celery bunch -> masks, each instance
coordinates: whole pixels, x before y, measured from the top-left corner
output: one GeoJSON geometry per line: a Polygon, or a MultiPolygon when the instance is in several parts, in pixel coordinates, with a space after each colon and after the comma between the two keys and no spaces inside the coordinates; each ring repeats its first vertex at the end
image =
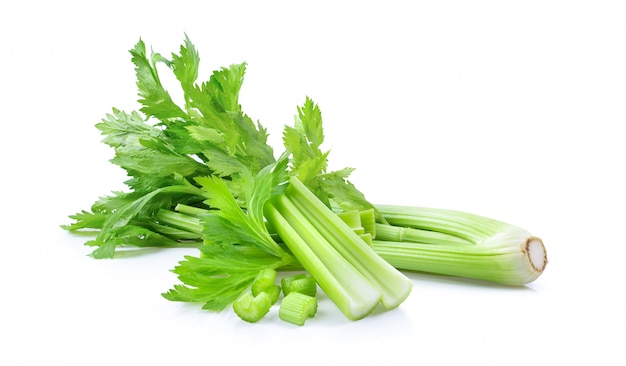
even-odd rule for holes
{"type": "MultiPolygon", "coordinates": [[[[298,108],[294,126],[285,126],[283,134],[284,151],[277,159],[268,143],[266,129],[243,112],[239,100],[246,64],[236,64],[214,71],[207,82],[198,82],[200,54],[186,37],[181,49],[168,58],[158,53],[148,54],[141,39],[130,51],[135,68],[141,108],[129,113],[115,109],[96,125],[115,152],[112,162],[128,172],[127,192],[115,192],[96,201],[90,208],[71,216],[73,223],[62,227],[70,231],[96,231],[96,237],[85,244],[94,247],[93,258],[111,258],[127,248],[198,246],[198,255],[185,257],[174,270],[181,282],[162,295],[169,300],[201,303],[204,309],[219,311],[231,305],[243,320],[258,322],[280,298],[280,288],[270,274],[285,270],[302,270],[308,272],[319,286],[349,319],[361,319],[379,305],[387,309],[398,307],[410,293],[413,284],[398,269],[464,276],[511,284],[523,284],[534,280],[543,270],[547,262],[543,243],[523,230],[465,213],[374,205],[348,180],[352,168],[328,172],[328,152],[321,149],[324,139],[320,108],[309,98],[298,108]],[[161,82],[157,65],[161,65],[172,71],[182,88],[184,105],[176,105],[161,82]]],[[[285,305],[279,313],[281,319],[300,325],[316,312],[315,290],[299,278],[290,286],[282,285],[285,305]]]]}

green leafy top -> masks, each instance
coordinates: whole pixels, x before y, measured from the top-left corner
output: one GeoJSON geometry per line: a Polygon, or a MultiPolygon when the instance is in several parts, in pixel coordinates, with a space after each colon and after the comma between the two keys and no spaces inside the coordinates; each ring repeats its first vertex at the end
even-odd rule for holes
{"type": "Polygon", "coordinates": [[[324,142],[324,137],[322,127],[322,116],[319,108],[308,96],[303,106],[298,108],[298,114],[295,118],[295,122],[293,127],[285,126],[283,137],[283,142],[286,149],[291,152],[293,158],[291,167],[292,175],[298,176],[301,181],[311,188],[316,189],[316,180],[319,174],[326,171],[328,163],[328,156],[329,152],[321,152],[320,145],[324,142]]]}
{"type": "Polygon", "coordinates": [[[206,193],[208,198],[206,203],[214,209],[201,216],[205,229],[203,235],[204,243],[200,249],[201,257],[187,256],[174,270],[183,284],[177,285],[162,296],[173,301],[202,302],[207,310],[221,310],[230,304],[245,290],[249,288],[260,271],[298,264],[293,256],[273,240],[266,226],[263,214],[263,208],[268,199],[283,192],[288,175],[286,169],[288,159],[286,154],[275,163],[263,169],[253,178],[241,177],[241,185],[246,193],[248,205],[247,210],[242,210],[232,193],[220,178],[213,176],[198,179],[206,193]]]}
{"type": "Polygon", "coordinates": [[[282,256],[285,251],[273,240],[266,227],[263,212],[263,208],[267,200],[273,196],[281,193],[288,176],[286,169],[288,158],[284,156],[276,162],[262,169],[254,178],[245,176],[238,178],[244,193],[244,200],[248,203],[244,211],[223,179],[215,176],[197,178],[207,196],[205,203],[215,210],[203,217],[203,222],[207,230],[202,234],[206,244],[217,244],[223,246],[233,244],[255,246],[273,255],[282,256]]]}
{"type": "Polygon", "coordinates": [[[100,230],[97,238],[86,243],[97,248],[92,255],[98,258],[112,257],[118,245],[154,246],[175,245],[176,241],[159,230],[155,214],[162,208],[171,208],[180,203],[199,203],[206,199],[206,191],[201,189],[199,177],[219,177],[232,193],[241,207],[247,207],[246,194],[241,183],[275,162],[272,149],[267,143],[267,130],[243,113],[238,101],[246,64],[236,64],[213,72],[208,81],[200,84],[196,82],[199,72],[199,54],[186,36],[178,54],[172,54],[170,60],[158,53],[148,53],[142,39],[129,51],[136,73],[140,110],[128,113],[115,109],[95,126],[104,134],[103,142],[115,149],[115,155],[111,161],[125,170],[130,178],[125,182],[131,191],[124,193],[118,192],[98,200],[89,211],[83,211],[70,217],[76,221],[63,227],[69,230],[93,229],[100,230]],[[163,65],[172,70],[183,92],[184,105],[178,107],[161,81],[157,65],[163,65]]]}
{"type": "MultiPolygon", "coordinates": [[[[263,195],[251,192],[250,184],[261,171],[277,162],[267,141],[267,131],[260,123],[256,123],[243,112],[238,99],[246,69],[245,63],[231,65],[214,71],[206,82],[198,82],[200,55],[186,35],[178,53],[172,53],[170,59],[156,52],[148,52],[143,41],[139,40],[130,52],[135,71],[140,107],[139,111],[126,112],[115,109],[95,126],[104,134],[103,142],[114,148],[115,154],[111,162],[126,170],[129,178],[126,182],[130,192],[116,192],[100,199],[91,207],[91,211],[83,211],[70,217],[76,222],[63,227],[69,230],[95,229],[100,231],[97,237],[86,244],[97,247],[93,255],[100,258],[112,257],[117,247],[124,244],[140,246],[175,246],[177,238],[162,230],[156,216],[160,209],[170,209],[181,203],[211,207],[228,207],[229,218],[209,218],[225,227],[228,220],[237,226],[235,210],[252,210],[257,218],[255,229],[260,228],[262,208],[256,203],[263,195]],[[174,74],[182,92],[183,104],[177,105],[162,83],[157,66],[163,66],[174,74]],[[215,191],[228,192],[232,197],[228,206],[216,195],[215,191]]],[[[363,208],[371,206],[346,179],[351,169],[327,173],[328,152],[320,150],[324,140],[320,108],[308,97],[305,102],[299,109],[293,127],[286,126],[283,135],[286,152],[278,167],[290,162],[288,174],[298,176],[325,204],[345,209],[363,208]]],[[[255,237],[265,243],[266,249],[274,247],[268,237],[255,237]]]]}
{"type": "Polygon", "coordinates": [[[199,71],[200,56],[187,36],[179,54],[171,54],[173,59],[169,60],[154,52],[149,59],[143,41],[139,41],[135,47],[130,51],[135,68],[142,112],[149,118],[154,117],[177,152],[193,157],[207,165],[213,173],[222,176],[227,176],[247,170],[253,174],[275,161],[272,148],[267,144],[267,130],[258,123],[254,123],[243,111],[239,103],[239,95],[246,69],[246,63],[234,64],[229,67],[214,71],[207,82],[196,83],[199,71]],[[180,84],[185,104],[183,108],[176,105],[160,81],[157,67],[157,63],[162,63],[172,70],[180,84]]]}
{"type": "Polygon", "coordinates": [[[348,168],[327,173],[329,151],[323,152],[320,147],[324,140],[321,110],[308,96],[303,106],[298,108],[298,114],[293,127],[286,126],[283,135],[283,142],[286,148],[292,155],[291,174],[298,177],[309,189],[329,207],[338,206],[340,210],[347,211],[358,210],[363,211],[374,208],[378,221],[384,221],[381,215],[365,197],[347,178],[354,169],[348,168]]]}

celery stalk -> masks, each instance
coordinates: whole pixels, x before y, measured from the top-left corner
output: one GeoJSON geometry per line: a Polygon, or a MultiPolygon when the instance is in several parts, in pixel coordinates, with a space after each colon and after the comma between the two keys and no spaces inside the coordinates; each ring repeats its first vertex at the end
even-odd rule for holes
{"type": "MultiPolygon", "coordinates": [[[[532,282],[542,274],[547,264],[547,255],[542,241],[525,230],[512,225],[477,215],[458,211],[418,207],[386,205],[376,205],[377,209],[389,224],[376,223],[375,228],[375,235],[372,243],[374,251],[393,266],[399,269],[479,279],[510,285],[522,285],[532,282]]],[[[158,217],[163,223],[178,227],[197,233],[199,238],[201,228],[197,217],[160,210],[158,217]]]]}
{"type": "Polygon", "coordinates": [[[280,195],[272,202],[267,203],[265,209],[265,216],[272,222],[278,233],[293,254],[307,271],[314,277],[318,284],[343,313],[351,320],[358,320],[369,314],[379,302],[381,295],[379,291],[371,285],[367,279],[360,273],[326,241],[316,229],[293,205],[286,196],[280,195]]]}
{"type": "Polygon", "coordinates": [[[349,211],[336,213],[339,218],[350,227],[353,231],[359,235],[367,233],[361,223],[361,216],[359,211],[353,210],[355,211],[349,211]]]}
{"type": "Polygon", "coordinates": [[[412,288],[412,282],[405,276],[386,262],[340,218],[320,201],[303,183],[293,176],[289,181],[289,185],[283,193],[272,198],[265,206],[265,215],[271,226],[275,228],[283,241],[300,263],[313,277],[328,296],[349,319],[356,320],[365,316],[375,309],[378,303],[382,303],[387,309],[395,308],[406,299],[412,288]]]}
{"type": "Polygon", "coordinates": [[[378,205],[377,208],[392,227],[377,224],[377,236],[373,242],[374,249],[383,258],[395,267],[400,269],[471,278],[490,281],[510,285],[523,285],[531,282],[541,275],[547,264],[547,255],[542,240],[532,235],[524,229],[505,223],[477,215],[458,211],[416,207],[385,205],[378,205]],[[394,237],[391,232],[407,227],[401,236],[394,237]]]}
{"type": "Polygon", "coordinates": [[[196,217],[168,210],[162,209],[158,211],[156,218],[160,222],[166,223],[169,225],[181,229],[187,230],[193,233],[202,233],[203,230],[203,226],[200,220],[196,217]]]}
{"type": "Polygon", "coordinates": [[[308,218],[314,225],[342,256],[348,260],[355,268],[367,278],[369,282],[379,290],[382,295],[381,301],[386,308],[390,309],[399,306],[409,294],[412,288],[412,284],[409,279],[384,260],[362,239],[351,230],[338,216],[334,214],[313,194],[298,179],[292,178],[285,194],[293,197],[293,201],[298,208],[309,213],[308,218]]]}

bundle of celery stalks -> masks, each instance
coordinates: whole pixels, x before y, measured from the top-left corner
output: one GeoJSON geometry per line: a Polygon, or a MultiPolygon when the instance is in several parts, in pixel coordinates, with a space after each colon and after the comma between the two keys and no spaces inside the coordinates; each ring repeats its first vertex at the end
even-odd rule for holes
{"type": "Polygon", "coordinates": [[[198,83],[199,53],[186,36],[178,54],[172,53],[170,59],[153,52],[148,54],[141,39],[130,51],[136,72],[140,110],[128,113],[115,109],[96,125],[115,154],[111,161],[125,170],[130,178],[125,183],[129,190],[100,197],[90,208],[69,217],[74,221],[62,227],[72,232],[93,231],[96,236],[85,244],[94,247],[93,258],[111,258],[128,248],[198,246],[198,255],[184,257],[173,270],[181,282],[162,295],[169,300],[201,303],[204,309],[216,311],[232,308],[241,319],[250,322],[260,321],[276,303],[280,319],[300,326],[317,312],[317,288],[322,290],[350,320],[361,319],[377,309],[397,308],[410,295],[412,283],[401,270],[471,278],[511,285],[527,284],[541,275],[547,263],[546,251],[541,239],[516,226],[464,212],[408,206],[374,205],[347,179],[352,169],[328,171],[328,152],[320,150],[324,139],[320,108],[309,97],[298,107],[294,125],[284,127],[282,153],[277,156],[267,142],[267,131],[243,112],[239,100],[246,64],[236,64],[214,71],[207,82],[198,83]],[[157,64],[172,71],[182,90],[184,105],[176,105],[160,81],[157,64]]]}

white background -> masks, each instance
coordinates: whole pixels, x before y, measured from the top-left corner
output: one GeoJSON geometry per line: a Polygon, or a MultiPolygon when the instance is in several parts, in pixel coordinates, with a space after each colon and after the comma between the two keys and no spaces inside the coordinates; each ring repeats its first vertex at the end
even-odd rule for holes
{"type": "Polygon", "coordinates": [[[120,1],[90,2],[24,1],[0,4],[0,205],[0,365],[48,365],[261,364],[390,364],[449,365],[466,363],[492,365],[592,363],[598,365],[626,364],[624,299],[626,150],[626,3],[622,1],[380,1],[376,2],[314,1],[120,1]],[[472,212],[517,224],[545,240],[550,263],[542,277],[524,288],[511,288],[471,281],[409,273],[415,288],[401,308],[356,322],[347,321],[325,297],[321,296],[318,316],[299,328],[280,321],[275,311],[255,326],[240,321],[230,312],[215,314],[199,310],[199,306],[168,302],[159,295],[178,281],[170,271],[188,250],[150,251],[140,256],[98,261],[87,256],[86,238],[65,233],[58,225],[69,223],[68,215],[89,207],[97,197],[123,187],[124,173],[107,161],[113,156],[94,126],[113,106],[128,111],[138,108],[132,65],[127,51],[141,38],[156,51],[167,55],[177,50],[187,32],[202,56],[201,74],[204,81],[215,67],[246,61],[249,66],[241,97],[244,110],[268,128],[275,150],[280,151],[280,135],[308,94],[322,107],[332,168],[356,167],[352,180],[374,202],[450,208],[472,212]]]}

